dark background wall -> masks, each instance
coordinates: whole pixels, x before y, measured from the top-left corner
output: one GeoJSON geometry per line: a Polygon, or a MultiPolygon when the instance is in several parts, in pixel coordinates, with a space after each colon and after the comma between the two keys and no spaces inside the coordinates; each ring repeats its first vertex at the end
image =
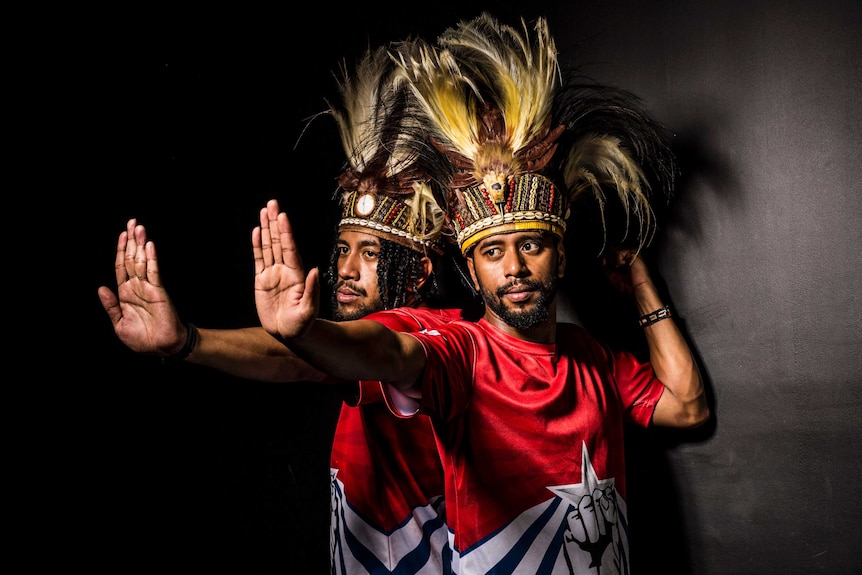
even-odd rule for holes
{"type": "MultiPolygon", "coordinates": [[[[34,520],[36,532],[57,542],[69,563],[100,572],[135,566],[212,569],[245,564],[241,572],[324,573],[328,564],[328,451],[339,403],[327,390],[307,385],[271,385],[241,380],[189,365],[165,367],[151,358],[135,356],[117,341],[95,294],[98,285],[112,285],[116,237],[129,217],[137,217],[157,243],[163,278],[183,316],[203,326],[228,328],[255,324],[249,233],[265,200],[275,196],[294,218],[307,266],[323,264],[332,236],[331,198],[343,157],[332,120],[324,117],[305,124],[335,94],[331,72],[367,47],[416,34],[431,39],[445,27],[479,13],[481,2],[438,3],[408,9],[367,3],[340,9],[322,3],[288,12],[241,10],[94,15],[62,28],[50,64],[29,72],[50,84],[56,149],[75,161],[50,175],[64,182],[51,209],[36,215],[52,245],[41,253],[67,253],[76,283],[72,314],[50,307],[50,321],[72,324],[70,359],[35,367],[60,370],[60,389],[44,394],[47,441],[32,457],[48,469],[32,482],[51,505],[34,520]]],[[[862,424],[861,175],[862,5],[857,2],[709,2],[549,2],[485,4],[501,19],[548,17],[561,53],[595,78],[638,92],[652,112],[673,130],[685,175],[652,253],[659,277],[702,363],[716,417],[713,423],[693,434],[632,433],[630,479],[634,564],[639,571],[698,574],[862,572],[859,536],[862,424]]],[[[574,296],[566,316],[583,304],[574,296]]]]}

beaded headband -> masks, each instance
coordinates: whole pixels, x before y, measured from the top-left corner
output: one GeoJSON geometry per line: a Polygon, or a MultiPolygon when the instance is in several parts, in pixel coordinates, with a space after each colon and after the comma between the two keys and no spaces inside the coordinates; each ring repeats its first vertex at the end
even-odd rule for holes
{"type": "Polygon", "coordinates": [[[547,230],[562,238],[566,228],[567,209],[565,199],[551,180],[539,174],[526,173],[514,179],[509,179],[508,188],[501,198],[501,202],[495,202],[483,187],[477,186],[454,190],[453,194],[456,200],[451,203],[450,215],[462,253],[466,253],[470,248],[489,235],[531,229],[547,230]]]}
{"type": "Polygon", "coordinates": [[[406,203],[395,197],[369,192],[350,191],[342,194],[342,218],[338,225],[338,230],[354,231],[370,234],[399,244],[415,251],[425,254],[429,249],[438,254],[443,254],[439,234],[434,232],[433,228],[426,227],[425,233],[422,237],[412,232],[416,221],[413,211],[406,203]]]}

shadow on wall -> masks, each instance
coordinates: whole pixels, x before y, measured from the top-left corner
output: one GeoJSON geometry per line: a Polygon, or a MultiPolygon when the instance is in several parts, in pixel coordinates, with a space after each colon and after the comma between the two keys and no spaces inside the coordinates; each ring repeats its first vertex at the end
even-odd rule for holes
{"type": "MultiPolygon", "coordinates": [[[[709,371],[687,329],[685,318],[677,314],[675,319],[692,349],[701,371],[712,416],[706,424],[690,431],[656,427],[645,429],[632,425],[626,426],[627,496],[630,523],[632,570],[637,571],[659,566],[664,573],[692,574],[692,560],[689,554],[688,527],[685,519],[697,511],[688,508],[683,515],[677,478],[669,453],[681,444],[706,442],[715,434],[718,423],[718,407],[709,371]]],[[[606,208],[604,220],[607,225],[607,236],[602,231],[602,217],[595,207],[582,209],[572,214],[566,238],[567,272],[559,289],[571,304],[580,323],[614,348],[629,350],[644,360],[649,355],[642,330],[633,319],[638,315],[629,296],[614,292],[606,282],[600,257],[607,246],[630,244],[631,237],[620,214],[606,208]]],[[[666,229],[674,228],[695,242],[703,241],[698,210],[683,209],[684,205],[697,205],[697,201],[687,195],[704,188],[714,192],[739,189],[728,180],[728,170],[713,151],[705,149],[697,129],[675,138],[674,149],[680,172],[675,192],[666,205],[655,206],[659,230],[651,245],[642,252],[663,299],[675,310],[672,292],[660,272],[656,257],[667,249],[666,229]]],[[[733,202],[726,195],[721,200],[733,202]]]]}

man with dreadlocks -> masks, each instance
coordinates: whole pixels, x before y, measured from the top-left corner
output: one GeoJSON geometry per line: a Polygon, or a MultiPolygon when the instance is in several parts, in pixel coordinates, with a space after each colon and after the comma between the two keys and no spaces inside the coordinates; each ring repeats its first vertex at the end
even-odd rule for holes
{"type": "MultiPolygon", "coordinates": [[[[384,50],[369,51],[357,66],[356,76],[339,83],[342,101],[328,109],[337,122],[349,165],[339,178],[340,217],[328,274],[332,289],[332,315],[338,321],[368,317],[399,332],[431,329],[464,316],[460,309],[441,308],[445,296],[456,297],[458,281],[445,281],[438,264],[453,245],[443,235],[443,213],[433,197],[449,178],[450,163],[424,141],[424,134],[413,127],[413,99],[407,91],[392,87],[392,61],[384,50]]],[[[362,381],[349,387],[339,415],[331,453],[331,573],[371,573],[436,574],[451,572],[445,509],[442,468],[428,417],[394,418],[385,404],[380,382],[362,381]]],[[[134,351],[211,367],[242,378],[276,382],[295,381],[339,382],[304,362],[261,328],[210,330],[182,322],[159,278],[155,245],[134,218],[119,237],[115,264],[119,297],[103,285],[98,294],[120,340],[134,351]]],[[[261,212],[261,220],[275,220],[281,208],[274,199],[261,212]]],[[[454,279],[462,270],[448,268],[454,279]]],[[[461,303],[472,299],[465,289],[461,303]]]]}
{"type": "Polygon", "coordinates": [[[301,354],[312,364],[342,378],[383,380],[397,415],[427,414],[432,418],[445,470],[447,511],[455,574],[518,573],[611,575],[630,572],[623,435],[623,423],[693,428],[710,416],[695,360],[639,254],[654,224],[646,213],[644,170],[617,133],[578,133],[580,123],[564,124],[571,138],[556,169],[548,171],[562,130],[552,127],[550,111],[557,56],[544,19],[536,22],[535,34],[502,25],[486,14],[443,32],[436,50],[426,45],[401,60],[405,79],[424,108],[433,139],[458,169],[445,205],[475,287],[486,307],[479,322],[455,321],[408,335],[367,320],[334,323],[317,317],[317,269],[306,272],[295,256],[295,243],[287,214],[263,217],[252,234],[255,269],[255,299],[262,326],[301,354]],[[649,362],[607,346],[578,325],[556,321],[556,290],[566,265],[564,236],[573,196],[591,190],[603,202],[613,191],[644,234],[635,249],[607,252],[618,285],[632,295],[649,350],[649,362]],[[565,186],[558,186],[546,173],[559,172],[565,186]]]}

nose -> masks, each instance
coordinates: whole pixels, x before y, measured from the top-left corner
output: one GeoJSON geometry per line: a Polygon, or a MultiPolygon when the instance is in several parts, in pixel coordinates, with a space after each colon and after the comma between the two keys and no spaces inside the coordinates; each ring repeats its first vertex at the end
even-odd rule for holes
{"type": "Polygon", "coordinates": [[[345,254],[339,256],[337,269],[339,278],[342,279],[351,279],[355,280],[359,278],[359,267],[357,264],[356,257],[352,254],[345,254]]]}
{"type": "Polygon", "coordinates": [[[529,275],[529,271],[519,250],[507,250],[503,260],[503,269],[507,277],[522,277],[529,275]]]}

